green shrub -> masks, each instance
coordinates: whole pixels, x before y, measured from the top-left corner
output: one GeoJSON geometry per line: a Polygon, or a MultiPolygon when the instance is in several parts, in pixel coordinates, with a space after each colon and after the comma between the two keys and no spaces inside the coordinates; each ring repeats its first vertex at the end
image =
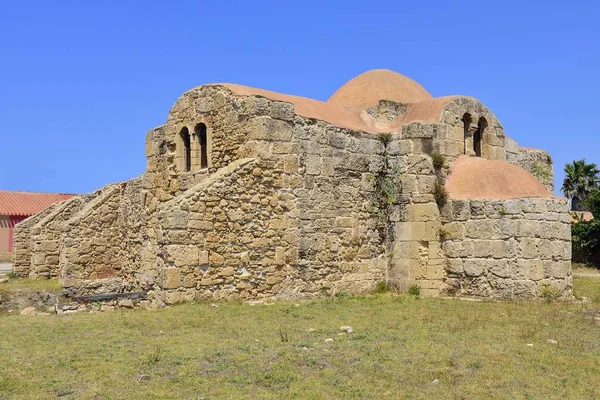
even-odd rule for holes
{"type": "Polygon", "coordinates": [[[6,274],[6,277],[10,279],[15,279],[17,278],[17,274],[13,272],[10,272],[6,274]]]}
{"type": "Polygon", "coordinates": [[[441,240],[445,240],[450,238],[451,237],[451,233],[443,228],[440,228],[439,231],[439,236],[441,240]]]}
{"type": "Polygon", "coordinates": [[[558,288],[554,286],[547,284],[542,286],[540,292],[540,296],[547,302],[552,302],[560,297],[560,292],[558,288]]]}
{"type": "Polygon", "coordinates": [[[391,134],[389,133],[379,133],[378,136],[379,141],[385,146],[387,146],[391,140],[391,134]]]}
{"type": "Polygon", "coordinates": [[[587,262],[594,255],[600,252],[600,190],[596,189],[589,194],[585,203],[595,218],[589,221],[578,218],[575,213],[575,221],[571,224],[573,259],[576,261],[587,262]]]}
{"type": "Polygon", "coordinates": [[[443,208],[446,203],[447,203],[448,197],[449,196],[447,191],[444,185],[442,185],[437,179],[434,186],[434,190],[433,194],[436,202],[439,208],[443,208]]]}
{"type": "Polygon", "coordinates": [[[414,284],[410,286],[408,290],[408,294],[413,296],[416,298],[420,298],[421,293],[421,289],[419,285],[418,284],[414,284]]]}
{"type": "Polygon", "coordinates": [[[445,162],[445,158],[442,154],[436,153],[431,153],[430,156],[432,160],[434,168],[437,170],[441,169],[444,166],[445,162]]]}
{"type": "Polygon", "coordinates": [[[389,284],[385,281],[378,281],[374,289],[374,293],[382,294],[385,293],[389,292],[390,288],[389,289],[389,284]]]}

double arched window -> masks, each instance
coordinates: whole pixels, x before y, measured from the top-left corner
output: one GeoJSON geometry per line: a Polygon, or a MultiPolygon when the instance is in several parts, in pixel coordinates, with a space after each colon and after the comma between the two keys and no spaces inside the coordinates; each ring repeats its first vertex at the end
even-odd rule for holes
{"type": "Polygon", "coordinates": [[[465,113],[462,120],[464,128],[465,154],[473,154],[478,157],[482,157],[482,144],[484,131],[487,126],[487,121],[482,117],[478,119],[477,125],[474,125],[470,114],[465,113]],[[473,149],[469,149],[469,145],[470,143],[473,149]]]}
{"type": "Polygon", "coordinates": [[[203,123],[198,123],[195,127],[192,135],[187,127],[183,127],[179,133],[178,148],[177,156],[179,159],[180,170],[185,172],[196,171],[208,168],[209,164],[208,153],[208,141],[207,126],[203,123]]]}

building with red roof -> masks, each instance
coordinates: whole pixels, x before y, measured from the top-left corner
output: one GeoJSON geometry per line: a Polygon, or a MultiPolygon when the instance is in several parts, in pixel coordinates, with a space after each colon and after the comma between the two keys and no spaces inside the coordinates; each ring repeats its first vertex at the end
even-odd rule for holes
{"type": "Polygon", "coordinates": [[[46,193],[15,191],[6,191],[0,190],[0,259],[5,259],[9,258],[13,248],[13,231],[16,224],[31,216],[36,214],[53,204],[70,198],[74,196],[73,194],[46,193]]]}

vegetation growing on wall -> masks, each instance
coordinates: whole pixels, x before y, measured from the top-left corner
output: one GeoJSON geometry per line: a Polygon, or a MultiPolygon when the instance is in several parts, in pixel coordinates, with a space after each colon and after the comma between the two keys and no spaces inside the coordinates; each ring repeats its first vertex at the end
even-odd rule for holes
{"type": "Polygon", "coordinates": [[[434,186],[434,190],[433,194],[436,202],[439,208],[443,208],[447,202],[449,196],[447,190],[444,185],[439,182],[439,180],[436,180],[434,186]]]}
{"type": "Polygon", "coordinates": [[[439,170],[444,167],[445,162],[445,158],[442,154],[436,153],[431,153],[430,156],[432,160],[433,164],[435,170],[439,170]]]}

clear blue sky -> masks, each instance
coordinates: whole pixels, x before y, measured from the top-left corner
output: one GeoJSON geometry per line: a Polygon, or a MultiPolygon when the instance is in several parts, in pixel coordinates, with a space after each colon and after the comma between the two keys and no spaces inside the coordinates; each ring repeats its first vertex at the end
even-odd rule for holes
{"type": "Polygon", "coordinates": [[[544,148],[553,155],[559,188],[564,164],[580,157],[600,164],[600,129],[598,125],[600,81],[600,7],[597,1],[396,1],[269,1],[54,1],[0,0],[0,146],[0,189],[83,193],[140,175],[145,169],[144,142],[146,130],[164,123],[169,109],[184,90],[210,82],[231,82],[324,100],[347,80],[369,69],[389,68],[417,80],[434,95],[468,94],[481,100],[498,116],[508,134],[523,146],[544,148]]]}

